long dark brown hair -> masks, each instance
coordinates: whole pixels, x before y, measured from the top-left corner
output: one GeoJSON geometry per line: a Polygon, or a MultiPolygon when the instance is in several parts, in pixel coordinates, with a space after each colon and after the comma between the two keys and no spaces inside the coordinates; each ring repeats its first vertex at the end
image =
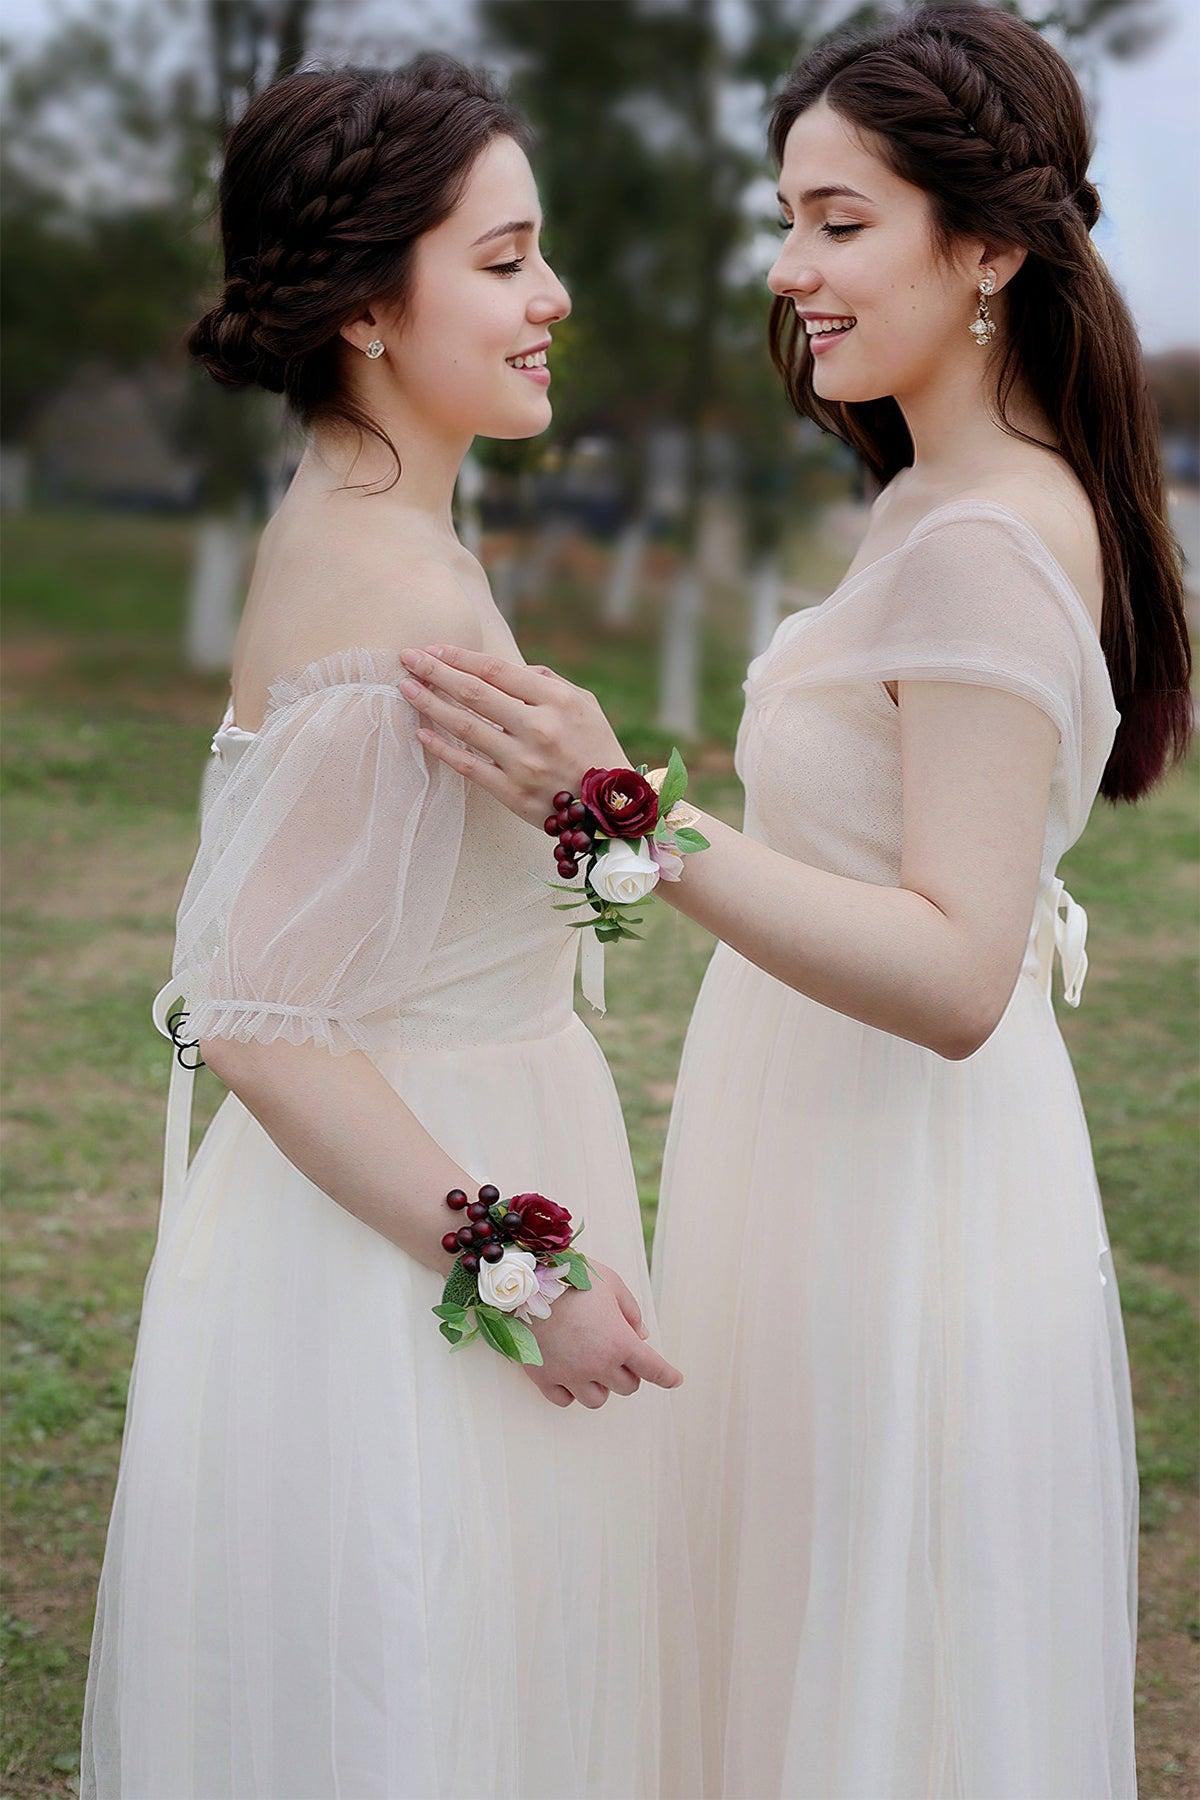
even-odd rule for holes
{"type": "MultiPolygon", "coordinates": [[[[1094,140],[1082,93],[1066,60],[1029,23],[990,4],[927,5],[862,32],[838,32],[800,60],[774,102],[768,139],[778,166],[794,119],[820,99],[872,141],[893,171],[929,196],[933,255],[947,261],[961,235],[1028,250],[1022,265],[1004,291],[1008,328],[994,396],[1005,429],[1034,443],[1006,418],[1005,402],[1019,378],[1052,423],[1058,450],[1083,484],[1094,511],[1103,558],[1104,594],[1101,639],[1121,720],[1099,790],[1109,801],[1136,801],[1187,751],[1192,734],[1191,651],[1185,618],[1180,547],[1166,524],[1158,423],[1136,332],[1126,306],[1089,234],[1100,212],[1099,194],[1086,175],[1094,140]]],[[[770,313],[771,355],[795,409],[850,444],[882,485],[913,461],[913,445],[899,405],[891,396],[863,402],[824,401],[813,391],[811,354],[791,300],[776,298],[770,313]]]]}
{"type": "Polygon", "coordinates": [[[397,69],[351,67],[297,72],[270,84],[256,96],[228,135],[218,187],[225,284],[221,298],[187,331],[186,349],[226,388],[259,387],[285,395],[290,409],[303,425],[336,420],[375,436],[392,451],[400,477],[400,459],[388,435],[350,393],[346,359],[355,353],[339,330],[369,302],[382,300],[402,310],[410,288],[416,241],[454,211],[477,157],[496,135],[509,135],[528,150],[530,127],[501,96],[488,75],[443,53],[424,53],[397,69]]]}

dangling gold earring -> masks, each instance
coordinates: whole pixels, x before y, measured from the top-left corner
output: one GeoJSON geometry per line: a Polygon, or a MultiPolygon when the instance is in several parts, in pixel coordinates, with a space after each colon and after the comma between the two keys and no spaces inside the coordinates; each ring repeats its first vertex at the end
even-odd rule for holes
{"type": "Polygon", "coordinates": [[[979,284],[978,315],[968,328],[975,340],[981,347],[985,347],[995,335],[997,327],[995,321],[991,318],[986,298],[996,290],[995,271],[989,268],[979,284]]]}

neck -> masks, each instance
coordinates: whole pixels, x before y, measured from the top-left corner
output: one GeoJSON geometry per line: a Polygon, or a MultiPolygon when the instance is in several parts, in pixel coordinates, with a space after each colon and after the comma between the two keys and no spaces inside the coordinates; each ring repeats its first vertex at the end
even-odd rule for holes
{"type": "MultiPolygon", "coordinates": [[[[918,481],[935,487],[958,486],[1024,448],[1000,420],[990,396],[994,391],[995,348],[988,354],[970,344],[964,357],[945,359],[925,383],[895,397],[910,432],[914,449],[913,472],[918,481]],[[966,359],[975,356],[977,365],[966,359]]],[[[1006,401],[1007,423],[1032,436],[1051,451],[1057,448],[1053,427],[1018,380],[1006,401]]]]}
{"type": "Polygon", "coordinates": [[[415,419],[403,406],[394,403],[385,408],[376,403],[363,407],[392,441],[402,468],[395,481],[396,465],[390,449],[371,433],[363,432],[360,444],[358,433],[342,424],[322,423],[312,429],[298,472],[328,493],[350,483],[374,504],[426,525],[434,534],[457,541],[453,520],[452,503],[460,468],[472,441],[471,437],[451,436],[433,429],[428,421],[415,419]]]}

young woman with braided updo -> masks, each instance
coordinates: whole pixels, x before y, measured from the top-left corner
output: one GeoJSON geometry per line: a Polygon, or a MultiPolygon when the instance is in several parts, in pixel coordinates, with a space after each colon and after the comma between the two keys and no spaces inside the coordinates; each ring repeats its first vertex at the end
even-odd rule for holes
{"type": "Polygon", "coordinates": [[[578,936],[546,903],[545,838],[421,749],[399,654],[434,633],[513,658],[517,648],[450,516],[457,471],[474,436],[532,437],[551,421],[545,351],[570,301],[539,247],[540,210],[522,123],[483,76],[430,55],[399,69],[298,73],[264,90],[231,132],[219,188],[226,292],[190,332],[189,349],[220,383],[282,392],[308,439],[295,479],[264,533],[235,647],[232,690],[204,781],[199,849],[178,909],[174,962],[153,1014],[174,1045],[159,1235],[146,1287],[89,1665],[81,1779],[82,1800],[634,1800],[699,1794],[696,1650],[671,1409],[682,1374],[656,1351],[638,1199],[619,1103],[599,1047],[572,1010],[578,936]],[[541,1362],[522,1367],[479,1342],[453,1355],[433,1313],[452,1265],[447,1225],[480,1237],[497,1190],[567,1208],[594,1276],[528,1315],[541,1362]],[[188,1170],[188,1096],[196,1052],[230,1089],[188,1170]],[[660,1691],[670,1671],[671,1733],[661,1725],[660,1691]]]}
{"type": "MultiPolygon", "coordinates": [[[[1188,746],[1192,715],[1179,557],[1165,522],[1156,428],[1133,324],[1089,234],[1098,214],[1084,104],[1069,66],[1035,30],[1003,9],[982,6],[926,7],[820,45],[782,84],[770,126],[785,240],[771,273],[771,348],[792,404],[854,447],[881,488],[852,568],[825,603],[785,620],[750,670],[735,760],[747,793],[743,830],[700,816],[711,846],[656,892],[720,937],[690,1024],[670,1124],[652,1266],[666,1348],[689,1373],[679,1407],[702,1660],[705,1793],[738,1800],[1127,1800],[1136,1793],[1133,1720],[1138,1495],[1129,1380],[1118,1293],[1080,1095],[1051,1003],[1056,961],[1072,1005],[1086,975],[1086,915],[1055,873],[1099,794],[1135,802],[1188,746]]],[[[410,656],[439,758],[526,817],[608,751],[608,726],[588,693],[441,643],[410,656]]]]}

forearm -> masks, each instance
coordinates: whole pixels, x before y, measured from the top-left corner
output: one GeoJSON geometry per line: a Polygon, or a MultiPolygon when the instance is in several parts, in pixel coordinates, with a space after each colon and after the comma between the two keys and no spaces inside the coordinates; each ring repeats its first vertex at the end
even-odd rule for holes
{"type": "Polygon", "coordinates": [[[984,1006],[972,977],[975,957],[956,925],[931,901],[917,892],[843,877],[783,855],[704,812],[696,827],[711,842],[707,850],[687,856],[680,881],[660,881],[655,892],[787,986],[837,1011],[954,1059],[969,1054],[978,1041],[976,1024],[984,1006]]]}
{"type": "Polygon", "coordinates": [[[447,1274],[450,1260],[440,1241],[446,1231],[463,1225],[465,1215],[451,1213],[443,1203],[448,1190],[461,1186],[473,1200],[478,1183],[490,1179],[487,1173],[473,1177],[437,1144],[372,1062],[359,1050],[336,1056],[312,1043],[257,1045],[219,1039],[202,1041],[199,1054],[256,1118],[290,1162],[328,1196],[425,1266],[447,1274]]]}

